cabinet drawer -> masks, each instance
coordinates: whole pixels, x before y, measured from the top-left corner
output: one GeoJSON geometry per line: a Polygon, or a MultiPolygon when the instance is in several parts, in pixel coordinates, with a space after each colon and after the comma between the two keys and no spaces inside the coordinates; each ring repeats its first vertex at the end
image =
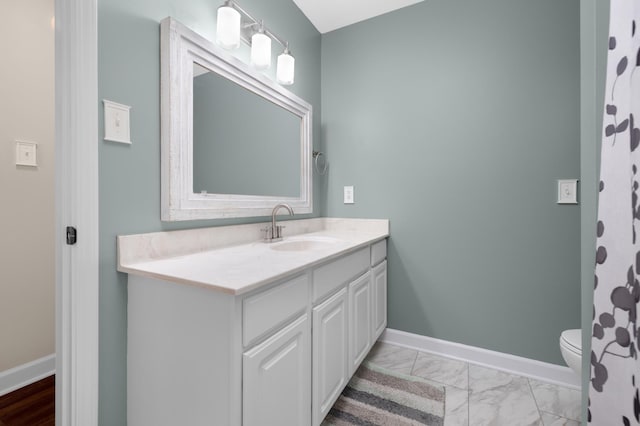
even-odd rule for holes
{"type": "Polygon", "coordinates": [[[243,302],[243,345],[246,347],[263,335],[294,316],[305,310],[308,303],[308,278],[306,274],[271,288],[258,294],[246,298],[243,302]]]}
{"type": "Polygon", "coordinates": [[[314,303],[348,281],[363,273],[369,268],[370,258],[370,248],[366,247],[326,265],[319,267],[313,271],[313,301],[314,303]]]}
{"type": "Polygon", "coordinates": [[[387,257],[386,239],[384,239],[376,243],[371,246],[371,266],[375,266],[387,257]]]}

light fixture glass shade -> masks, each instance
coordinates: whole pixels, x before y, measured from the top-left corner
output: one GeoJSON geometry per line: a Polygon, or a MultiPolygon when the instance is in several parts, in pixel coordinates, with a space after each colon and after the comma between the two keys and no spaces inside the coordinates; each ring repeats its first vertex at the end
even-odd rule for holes
{"type": "Polygon", "coordinates": [[[264,70],[269,68],[271,64],[271,38],[263,33],[258,32],[252,36],[251,55],[251,65],[260,70],[264,70]]]}
{"type": "Polygon", "coordinates": [[[240,46],[241,16],[239,12],[230,6],[222,6],[218,8],[217,15],[217,23],[216,40],[217,44],[226,49],[235,49],[240,46]]]}
{"type": "Polygon", "coordinates": [[[295,58],[286,51],[277,57],[277,68],[276,75],[278,83],[285,85],[290,85],[294,83],[295,58]]]}

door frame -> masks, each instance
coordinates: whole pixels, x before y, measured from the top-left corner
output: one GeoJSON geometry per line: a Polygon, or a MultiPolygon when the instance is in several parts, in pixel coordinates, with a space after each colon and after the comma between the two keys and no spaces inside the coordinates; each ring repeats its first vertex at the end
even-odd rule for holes
{"type": "Polygon", "coordinates": [[[98,127],[97,8],[97,0],[55,0],[55,187],[56,211],[55,215],[56,237],[55,248],[56,266],[56,425],[89,426],[98,425],[99,292],[98,127]],[[66,226],[77,228],[77,243],[71,246],[66,243],[66,226]]]}

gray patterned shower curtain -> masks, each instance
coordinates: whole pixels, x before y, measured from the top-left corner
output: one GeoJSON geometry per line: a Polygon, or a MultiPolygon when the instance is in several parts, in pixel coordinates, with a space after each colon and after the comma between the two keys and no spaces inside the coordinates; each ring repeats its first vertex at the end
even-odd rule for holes
{"type": "Polygon", "coordinates": [[[640,0],[611,0],[609,43],[599,194],[596,265],[594,300],[588,422],[595,425],[640,425],[640,362],[638,358],[640,347],[640,334],[638,316],[640,305],[640,131],[640,30],[640,0]]]}

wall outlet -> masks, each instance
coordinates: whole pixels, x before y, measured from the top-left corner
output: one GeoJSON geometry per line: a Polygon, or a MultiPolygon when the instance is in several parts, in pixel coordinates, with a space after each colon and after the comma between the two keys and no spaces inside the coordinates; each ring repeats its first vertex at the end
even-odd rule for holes
{"type": "Polygon", "coordinates": [[[352,186],[344,186],[344,204],[354,204],[354,187],[352,186]]]}

